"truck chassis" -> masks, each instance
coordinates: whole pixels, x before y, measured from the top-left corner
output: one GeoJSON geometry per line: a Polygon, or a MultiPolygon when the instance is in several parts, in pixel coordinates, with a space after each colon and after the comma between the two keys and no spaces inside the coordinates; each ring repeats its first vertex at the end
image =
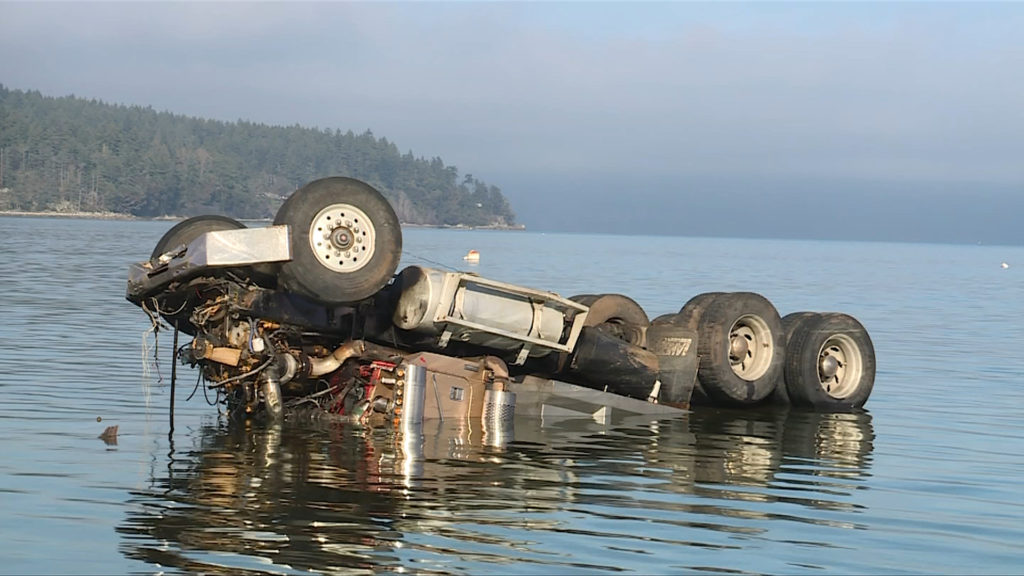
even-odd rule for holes
{"type": "Polygon", "coordinates": [[[402,246],[400,225],[387,200],[369,185],[351,178],[335,177],[313,181],[289,196],[271,226],[253,229],[223,216],[200,216],[178,223],[160,239],[149,260],[131,265],[126,296],[153,320],[193,337],[175,350],[175,360],[198,367],[203,380],[233,416],[278,418],[290,410],[407,428],[430,418],[478,418],[497,436],[515,413],[585,417],[607,422],[612,413],[669,415],[681,413],[694,403],[747,407],[775,401],[827,411],[862,408],[873,388],[875,365],[873,345],[863,325],[847,314],[800,312],[781,317],[769,301],[756,293],[706,293],[695,296],[677,312],[651,319],[633,299],[621,294],[580,295],[569,297],[458,272],[411,266],[396,273],[402,246]]]}

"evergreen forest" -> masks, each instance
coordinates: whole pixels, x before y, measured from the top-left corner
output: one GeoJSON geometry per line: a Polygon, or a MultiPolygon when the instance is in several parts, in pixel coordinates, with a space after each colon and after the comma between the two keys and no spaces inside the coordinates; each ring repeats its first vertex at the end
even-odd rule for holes
{"type": "Polygon", "coordinates": [[[427,225],[515,226],[515,215],[499,188],[481,181],[468,174],[461,179],[456,166],[448,166],[439,158],[428,159],[401,152],[394,143],[369,131],[360,134],[297,126],[270,126],[246,121],[222,122],[156,111],[149,107],[116,105],[72,96],[51,98],[36,91],[11,90],[0,84],[0,210],[72,212],[110,212],[145,217],[221,214],[239,218],[272,218],[285,197],[304,184],[323,176],[344,175],[366,181],[388,198],[403,223],[427,225]]]}

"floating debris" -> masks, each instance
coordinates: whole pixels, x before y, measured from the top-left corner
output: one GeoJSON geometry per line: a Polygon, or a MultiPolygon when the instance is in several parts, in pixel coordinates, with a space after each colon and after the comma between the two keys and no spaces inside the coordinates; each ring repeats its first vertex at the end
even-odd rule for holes
{"type": "Polygon", "coordinates": [[[99,434],[99,438],[103,440],[105,444],[110,445],[117,445],[118,425],[108,426],[100,436],[99,434]]]}
{"type": "Polygon", "coordinates": [[[1008,263],[1006,262],[1002,262],[1001,264],[1001,268],[1006,269],[1007,269],[1010,267],[1008,263]]]}

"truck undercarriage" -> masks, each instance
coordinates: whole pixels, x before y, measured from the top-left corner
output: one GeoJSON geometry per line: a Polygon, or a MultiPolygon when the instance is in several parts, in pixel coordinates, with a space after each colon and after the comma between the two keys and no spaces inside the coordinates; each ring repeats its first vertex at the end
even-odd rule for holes
{"type": "Polygon", "coordinates": [[[679,413],[693,402],[735,406],[780,402],[827,410],[859,408],[867,400],[874,382],[874,351],[866,330],[846,314],[800,312],[781,318],[769,301],[754,293],[703,293],[691,299],[679,312],[651,319],[635,301],[621,294],[578,295],[568,298],[467,273],[409,266],[396,274],[402,246],[400,225],[388,202],[370,186],[353,179],[336,177],[314,181],[294,193],[281,208],[272,226],[252,229],[222,216],[201,216],[181,222],[161,237],[149,260],[131,266],[126,297],[151,317],[193,338],[175,350],[175,359],[198,368],[204,381],[234,415],[279,417],[286,411],[308,410],[317,414],[407,427],[429,418],[480,418],[497,435],[514,413],[535,412],[607,419],[611,412],[662,414],[679,413]]]}

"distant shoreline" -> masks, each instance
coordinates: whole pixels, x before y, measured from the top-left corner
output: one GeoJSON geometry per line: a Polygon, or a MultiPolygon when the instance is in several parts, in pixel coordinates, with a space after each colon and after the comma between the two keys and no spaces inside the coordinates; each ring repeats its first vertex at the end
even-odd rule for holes
{"type": "MultiPolygon", "coordinates": [[[[122,213],[110,212],[68,212],[0,210],[0,217],[39,218],[60,218],[106,220],[139,221],[159,221],[178,222],[186,219],[186,217],[174,216],[140,217],[122,213]]],[[[493,230],[526,231],[525,225],[504,226],[490,225],[479,226],[459,225],[435,225],[404,223],[400,224],[404,228],[423,228],[461,230],[493,230]]],[[[271,219],[238,219],[242,222],[271,222],[271,219]]]]}
{"type": "Polygon", "coordinates": [[[526,226],[522,224],[510,226],[506,225],[485,225],[479,226],[461,225],[434,225],[405,223],[401,223],[402,228],[446,229],[451,230],[491,230],[514,231],[526,231],[526,226]]]}
{"type": "Polygon", "coordinates": [[[0,212],[0,216],[31,218],[69,218],[103,220],[146,220],[129,214],[116,213],[112,212],[65,212],[43,211],[28,211],[4,210],[0,212]]]}

